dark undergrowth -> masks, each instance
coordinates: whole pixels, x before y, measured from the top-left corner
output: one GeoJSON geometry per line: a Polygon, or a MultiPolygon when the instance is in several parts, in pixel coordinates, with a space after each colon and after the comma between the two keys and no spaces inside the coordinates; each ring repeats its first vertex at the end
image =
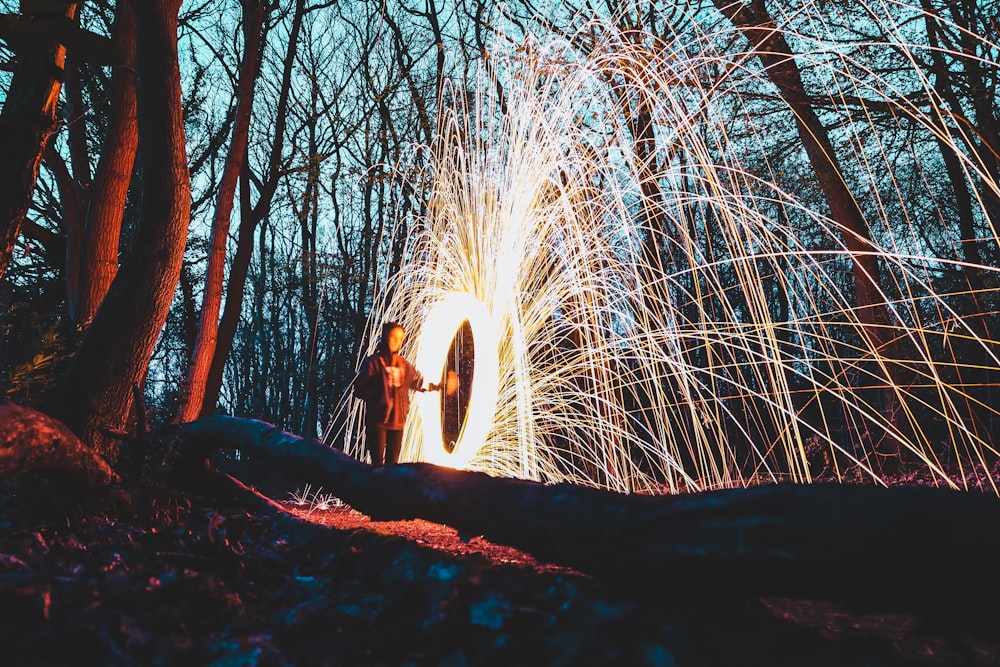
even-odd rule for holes
{"type": "Polygon", "coordinates": [[[628,592],[583,575],[499,561],[479,553],[454,555],[434,548],[432,534],[418,540],[371,528],[339,529],[334,520],[304,528],[278,514],[179,491],[164,483],[147,480],[113,502],[92,503],[71,509],[42,483],[6,487],[0,497],[0,642],[3,665],[541,665],[735,665],[844,666],[1000,664],[1000,637],[929,626],[922,618],[903,613],[853,610],[816,600],[720,597],[717,592],[696,600],[628,592]]]}

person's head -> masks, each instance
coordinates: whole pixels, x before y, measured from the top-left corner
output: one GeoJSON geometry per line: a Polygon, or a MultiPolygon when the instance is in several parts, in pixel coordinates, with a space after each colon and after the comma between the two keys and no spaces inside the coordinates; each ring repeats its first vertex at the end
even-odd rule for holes
{"type": "Polygon", "coordinates": [[[389,321],[382,326],[380,345],[384,350],[394,354],[398,353],[405,334],[404,327],[400,324],[395,322],[389,321]]]}

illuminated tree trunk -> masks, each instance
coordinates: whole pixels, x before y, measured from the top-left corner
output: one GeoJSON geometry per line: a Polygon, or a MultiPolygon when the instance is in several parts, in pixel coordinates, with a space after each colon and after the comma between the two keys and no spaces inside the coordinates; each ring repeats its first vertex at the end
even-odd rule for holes
{"type": "Polygon", "coordinates": [[[133,385],[143,387],[150,357],[163,327],[179,280],[190,210],[190,178],[188,170],[177,47],[178,11],[182,0],[138,0],[133,3],[136,21],[137,116],[143,189],[132,253],[116,276],[71,365],[49,403],[49,412],[64,421],[75,433],[111,460],[117,457],[107,431],[126,431],[133,404],[133,385]]]}
{"type": "Polygon", "coordinates": [[[749,5],[715,0],[717,7],[741,30],[764,65],[767,74],[793,112],[800,139],[824,193],[834,219],[844,231],[842,238],[852,257],[859,318],[866,327],[875,348],[881,348],[887,338],[882,329],[889,320],[879,293],[879,270],[869,230],[852,194],[844,183],[834,149],[825,128],[816,115],[807,96],[791,49],[767,12],[763,0],[752,0],[749,5]]]}
{"type": "Polygon", "coordinates": [[[237,105],[230,146],[223,169],[217,197],[215,216],[211,230],[207,272],[196,337],[182,389],[180,403],[175,419],[177,423],[194,420],[203,409],[209,372],[217,346],[219,318],[221,306],[227,242],[239,175],[246,157],[255,85],[259,65],[261,32],[268,7],[267,3],[247,0],[243,4],[245,45],[236,92],[237,105]]]}
{"type": "MultiPolygon", "coordinates": [[[[64,73],[66,50],[62,45],[53,42],[37,52],[24,47],[18,55],[7,97],[0,115],[0,135],[4,142],[4,148],[0,155],[0,278],[4,275],[12,258],[14,247],[26,214],[30,205],[45,147],[56,126],[56,114],[64,73]]],[[[39,12],[38,17],[73,17],[77,4],[70,4],[55,11],[39,12]]]]}
{"type": "MultiPolygon", "coordinates": [[[[83,236],[84,220],[91,179],[89,155],[87,145],[87,124],[79,60],[70,50],[67,54],[63,91],[67,111],[73,114],[66,119],[64,131],[69,152],[69,167],[54,145],[55,134],[48,143],[44,158],[45,165],[54,178],[59,192],[62,215],[62,229],[65,235],[65,273],[68,298],[72,308],[73,298],[72,287],[78,283],[81,266],[79,248],[83,236]]],[[[79,25],[80,11],[74,16],[75,25],[79,25]]]]}
{"type": "Polygon", "coordinates": [[[105,486],[117,480],[117,476],[105,460],[77,438],[65,425],[43,413],[11,403],[0,402],[0,480],[26,473],[36,473],[59,480],[65,485],[86,489],[105,486]]]}
{"type": "MultiPolygon", "coordinates": [[[[118,272],[121,227],[137,151],[136,86],[134,69],[129,67],[115,67],[112,72],[108,126],[93,184],[90,189],[89,202],[79,247],[79,280],[69,279],[69,298],[70,316],[81,330],[88,326],[118,272]]],[[[125,0],[120,0],[116,5],[113,37],[131,62],[135,52],[135,20],[131,5],[125,0]]],[[[74,262],[72,250],[68,262],[74,262]]]]}
{"type": "MultiPolygon", "coordinates": [[[[219,324],[216,345],[205,383],[205,392],[202,402],[200,416],[204,417],[213,413],[221,390],[225,365],[230,353],[242,313],[245,285],[254,248],[255,231],[261,219],[254,212],[248,201],[249,193],[245,192],[241,197],[241,219],[237,236],[236,249],[227,280],[225,304],[219,324]]],[[[249,190],[244,175],[242,191],[249,190]]]]}
{"type": "Polygon", "coordinates": [[[282,173],[281,164],[287,124],[287,108],[302,22],[306,9],[304,0],[296,0],[283,68],[277,106],[277,113],[267,173],[260,178],[257,187],[260,194],[256,206],[250,203],[249,167],[244,163],[241,179],[240,206],[240,222],[235,253],[230,269],[226,289],[226,299],[218,329],[215,347],[205,381],[204,395],[200,407],[200,416],[206,416],[214,412],[221,388],[226,361],[230,353],[242,313],[245,285],[254,248],[255,231],[270,209],[282,173]]]}
{"type": "Polygon", "coordinates": [[[135,83],[132,62],[134,58],[134,20],[129,3],[117,3],[115,24],[112,29],[114,42],[128,63],[112,67],[108,128],[104,138],[95,180],[91,180],[91,158],[87,119],[79,66],[72,52],[68,55],[64,90],[68,107],[75,114],[67,119],[66,129],[69,165],[50,143],[45,154],[45,163],[55,180],[59,191],[65,244],[65,274],[69,317],[81,333],[88,325],[117,271],[120,230],[136,152],[135,83]]]}

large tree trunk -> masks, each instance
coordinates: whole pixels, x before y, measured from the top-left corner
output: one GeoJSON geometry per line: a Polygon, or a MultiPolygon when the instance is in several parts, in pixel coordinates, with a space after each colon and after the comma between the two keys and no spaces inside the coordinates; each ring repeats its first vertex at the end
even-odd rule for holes
{"type": "MultiPolygon", "coordinates": [[[[135,74],[131,66],[113,68],[111,83],[111,112],[99,162],[91,192],[82,234],[75,259],[79,263],[78,281],[68,281],[70,316],[81,330],[88,326],[117,274],[119,266],[119,246],[123,216],[135,162],[138,138],[136,112],[136,89],[135,74]]],[[[131,62],[135,52],[135,20],[131,6],[127,0],[118,0],[112,36],[131,62]]],[[[72,264],[74,255],[67,261],[72,264]]]]}
{"type": "Polygon", "coordinates": [[[813,597],[902,609],[936,612],[1000,594],[1000,574],[994,564],[1000,545],[1000,501],[994,496],[925,487],[894,487],[823,485],[773,485],[672,496],[627,495],[568,484],[549,485],[421,464],[373,468],[315,440],[300,438],[262,422],[215,416],[185,425],[181,432],[192,452],[206,457],[218,449],[236,449],[285,473],[291,479],[326,489],[361,511],[379,520],[421,518],[449,525],[465,536],[480,536],[527,551],[537,557],[637,589],[649,595],[686,595],[715,598],[726,595],[773,595],[813,597]]]}
{"type": "Polygon", "coordinates": [[[725,0],[715,0],[716,7],[743,33],[765,68],[768,78],[778,89],[793,112],[800,139],[828,203],[833,218],[843,230],[842,238],[853,259],[856,296],[859,320],[865,325],[873,348],[880,349],[890,337],[884,328],[889,320],[879,286],[879,270],[869,229],[853,196],[844,181],[834,148],[827,132],[812,106],[790,47],[775,25],[762,0],[752,0],[747,4],[725,0]]]}
{"type": "Polygon", "coordinates": [[[190,207],[190,177],[188,171],[177,48],[177,16],[181,0],[141,0],[133,3],[136,20],[136,60],[139,142],[143,185],[139,224],[135,236],[133,253],[118,273],[50,403],[49,413],[61,419],[83,440],[94,445],[111,461],[116,456],[106,431],[126,431],[133,402],[132,386],[143,386],[149,360],[162,329],[177,286],[186,239],[190,207]]]}
{"type": "MultiPolygon", "coordinates": [[[[0,155],[0,278],[4,275],[12,257],[15,244],[31,201],[45,147],[55,128],[55,117],[63,79],[66,48],[54,41],[44,48],[30,51],[26,48],[19,54],[12,79],[0,118],[0,135],[4,142],[4,148],[0,155]]],[[[39,13],[38,18],[73,17],[77,5],[70,4],[64,7],[39,13]]]]}
{"type": "Polygon", "coordinates": [[[227,244],[238,179],[246,156],[254,93],[260,55],[261,32],[268,7],[267,3],[245,0],[243,4],[245,45],[236,92],[237,105],[230,146],[223,169],[218,192],[215,215],[210,235],[208,265],[196,337],[182,389],[182,394],[175,421],[179,423],[194,420],[202,411],[206,396],[206,384],[217,344],[227,244]]]}

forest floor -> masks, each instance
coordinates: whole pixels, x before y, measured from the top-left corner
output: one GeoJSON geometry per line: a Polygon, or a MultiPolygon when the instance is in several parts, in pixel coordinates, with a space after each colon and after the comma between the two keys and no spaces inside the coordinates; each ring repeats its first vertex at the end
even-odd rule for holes
{"type": "Polygon", "coordinates": [[[116,506],[70,512],[39,489],[5,489],[0,498],[0,665],[213,665],[217,666],[324,665],[753,665],[789,666],[1000,665],[1000,630],[958,628],[899,610],[854,610],[820,600],[719,598],[715,593],[697,601],[628,591],[478,537],[463,540],[449,527],[420,520],[376,522],[331,498],[294,489],[271,495],[287,513],[309,521],[304,532],[294,522],[234,504],[230,506],[147,482],[116,506]]]}

